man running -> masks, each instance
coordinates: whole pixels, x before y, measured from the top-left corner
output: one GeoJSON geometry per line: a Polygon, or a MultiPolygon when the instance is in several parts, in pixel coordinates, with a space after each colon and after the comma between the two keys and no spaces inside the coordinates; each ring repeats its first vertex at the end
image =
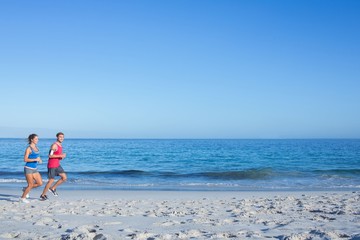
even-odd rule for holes
{"type": "Polygon", "coordinates": [[[47,164],[48,170],[48,182],[45,187],[43,192],[40,197],[40,200],[47,200],[48,198],[46,194],[49,190],[54,196],[58,196],[56,189],[59,185],[66,181],[67,177],[67,176],[63,168],[61,167],[60,162],[62,160],[66,157],[66,153],[63,153],[62,144],[64,140],[64,133],[60,132],[56,134],[57,140],[56,142],[52,144],[49,153],[48,166],[47,164]],[[60,179],[53,185],[55,177],[56,176],[60,176],[60,179]]]}

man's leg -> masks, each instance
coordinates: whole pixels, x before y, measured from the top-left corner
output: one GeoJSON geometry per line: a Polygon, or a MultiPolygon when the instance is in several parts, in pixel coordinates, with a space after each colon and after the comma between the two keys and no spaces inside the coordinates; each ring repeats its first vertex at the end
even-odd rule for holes
{"type": "Polygon", "coordinates": [[[46,195],[46,194],[48,191],[50,187],[53,183],[54,182],[54,178],[50,178],[45,186],[44,190],[43,191],[42,196],[46,195]]]}
{"type": "Polygon", "coordinates": [[[61,178],[57,181],[55,185],[51,187],[52,190],[56,190],[57,187],[61,184],[67,180],[67,176],[66,173],[59,173],[59,175],[61,178]]]}

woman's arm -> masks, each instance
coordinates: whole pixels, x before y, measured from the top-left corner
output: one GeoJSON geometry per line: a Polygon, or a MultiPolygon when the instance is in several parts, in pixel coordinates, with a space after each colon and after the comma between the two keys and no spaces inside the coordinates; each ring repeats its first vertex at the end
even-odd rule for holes
{"type": "Polygon", "coordinates": [[[35,159],[30,159],[28,158],[31,152],[31,148],[29,147],[27,147],[25,151],[24,158],[24,162],[34,162],[41,161],[40,157],[39,157],[35,159]]]}

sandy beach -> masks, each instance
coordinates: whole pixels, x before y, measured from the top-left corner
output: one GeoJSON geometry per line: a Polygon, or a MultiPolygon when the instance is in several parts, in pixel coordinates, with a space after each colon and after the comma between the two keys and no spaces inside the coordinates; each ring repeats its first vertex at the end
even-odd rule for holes
{"type": "Polygon", "coordinates": [[[285,191],[281,192],[261,191],[257,192],[211,191],[127,191],[105,190],[98,191],[92,190],[58,190],[60,196],[56,197],[49,194],[49,201],[39,201],[40,189],[32,190],[28,204],[18,203],[20,190],[5,188],[0,188],[0,218],[1,224],[0,239],[148,239],[301,239],[360,239],[360,192],[349,191],[327,192],[318,191],[304,192],[285,191]]]}

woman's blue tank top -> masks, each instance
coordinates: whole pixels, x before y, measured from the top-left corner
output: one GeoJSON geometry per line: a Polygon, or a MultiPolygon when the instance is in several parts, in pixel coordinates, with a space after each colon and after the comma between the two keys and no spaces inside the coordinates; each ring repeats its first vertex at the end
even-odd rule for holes
{"type": "MultiPolygon", "coordinates": [[[[38,152],[34,151],[30,146],[31,152],[28,157],[30,159],[35,159],[39,157],[40,155],[40,151],[36,151],[38,152]]],[[[32,168],[32,169],[36,169],[37,167],[38,162],[36,161],[32,162],[26,162],[25,167],[32,168]]]]}

